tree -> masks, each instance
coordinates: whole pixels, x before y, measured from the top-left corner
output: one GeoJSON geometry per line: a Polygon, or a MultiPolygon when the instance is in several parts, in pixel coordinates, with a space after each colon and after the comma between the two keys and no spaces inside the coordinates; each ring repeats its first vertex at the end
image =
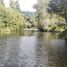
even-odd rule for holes
{"type": "Polygon", "coordinates": [[[0,31],[4,31],[2,30],[7,29],[5,30],[9,29],[11,31],[19,31],[23,29],[25,20],[23,14],[22,16],[19,12],[12,9],[7,8],[1,4],[0,5],[0,31]]]}
{"type": "Polygon", "coordinates": [[[48,16],[47,13],[48,15],[47,11],[49,0],[38,0],[38,3],[33,7],[37,9],[37,13],[38,25],[39,30],[43,30],[45,26],[44,27],[45,23],[44,22],[46,18],[47,20],[48,16]]]}
{"type": "Polygon", "coordinates": [[[48,12],[51,12],[52,14],[52,12],[65,18],[66,24],[67,22],[67,0],[51,0],[49,4],[48,12]]]}

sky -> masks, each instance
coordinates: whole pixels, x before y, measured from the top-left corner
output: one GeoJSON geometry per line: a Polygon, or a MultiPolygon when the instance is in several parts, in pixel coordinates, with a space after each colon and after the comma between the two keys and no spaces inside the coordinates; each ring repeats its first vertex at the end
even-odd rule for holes
{"type": "MultiPolygon", "coordinates": [[[[19,0],[20,8],[22,11],[28,11],[35,12],[37,10],[32,7],[37,3],[37,0],[19,0]]],[[[8,8],[9,5],[9,0],[4,0],[4,2],[8,8]]]]}

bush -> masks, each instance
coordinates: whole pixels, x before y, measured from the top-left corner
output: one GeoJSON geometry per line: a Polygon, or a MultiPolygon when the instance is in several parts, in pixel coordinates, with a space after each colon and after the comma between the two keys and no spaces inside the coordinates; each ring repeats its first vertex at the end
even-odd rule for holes
{"type": "Polygon", "coordinates": [[[61,34],[60,32],[59,37],[62,38],[67,39],[67,29],[65,29],[61,34]]]}
{"type": "Polygon", "coordinates": [[[18,12],[12,9],[7,8],[0,4],[0,31],[3,29],[7,29],[7,28],[12,31],[14,31],[12,30],[16,31],[20,30],[20,26],[22,29],[24,25],[24,21],[25,21],[23,16],[20,16],[22,15],[18,12]]]}

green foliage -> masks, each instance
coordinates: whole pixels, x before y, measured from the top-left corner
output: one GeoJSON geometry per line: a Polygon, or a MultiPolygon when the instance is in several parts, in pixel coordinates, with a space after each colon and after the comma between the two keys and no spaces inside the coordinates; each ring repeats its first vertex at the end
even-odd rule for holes
{"type": "Polygon", "coordinates": [[[62,38],[67,39],[67,29],[65,29],[61,34],[60,32],[59,37],[62,38]]]}
{"type": "Polygon", "coordinates": [[[50,30],[51,31],[52,30],[52,31],[63,31],[64,29],[62,28],[62,25],[63,27],[66,27],[64,26],[66,23],[65,24],[66,16],[67,16],[67,9],[66,6],[67,5],[66,2],[67,2],[66,0],[64,0],[64,1],[63,0],[47,0],[47,1],[46,0],[38,0],[38,4],[35,5],[34,8],[36,8],[37,9],[38,28],[39,28],[39,30],[45,30],[45,29],[49,31],[50,30]],[[47,26],[45,22],[46,22],[46,19],[47,19],[47,26]],[[61,26],[61,28],[58,27],[61,26]],[[63,2],[62,2],[63,1],[63,2]]]}
{"type": "Polygon", "coordinates": [[[32,17],[26,17],[25,29],[26,28],[37,28],[37,22],[35,18],[36,17],[30,16],[32,17]]]}
{"type": "Polygon", "coordinates": [[[22,14],[24,14],[24,16],[29,17],[33,17],[31,16],[35,17],[36,16],[36,12],[32,12],[26,11],[22,11],[22,14]]]}
{"type": "Polygon", "coordinates": [[[20,30],[20,26],[22,29],[24,25],[24,21],[25,21],[23,16],[20,16],[22,15],[18,12],[12,9],[6,8],[2,5],[0,3],[0,31],[3,30],[7,30],[7,29],[11,31],[14,31],[12,30],[16,31],[20,30]]]}
{"type": "Polygon", "coordinates": [[[52,15],[49,19],[49,25],[53,26],[60,25],[64,25],[65,24],[64,19],[64,18],[58,15],[54,14],[52,14],[52,15]]]}
{"type": "Polygon", "coordinates": [[[33,7],[37,9],[37,13],[38,25],[39,30],[40,29],[44,29],[45,24],[42,23],[46,20],[45,19],[49,18],[48,17],[47,13],[48,15],[47,10],[47,9],[49,1],[50,0],[38,0],[38,4],[37,4],[33,7]]]}
{"type": "Polygon", "coordinates": [[[48,12],[53,13],[54,13],[63,17],[64,17],[66,22],[67,22],[67,0],[50,0],[48,11],[48,12]]]}

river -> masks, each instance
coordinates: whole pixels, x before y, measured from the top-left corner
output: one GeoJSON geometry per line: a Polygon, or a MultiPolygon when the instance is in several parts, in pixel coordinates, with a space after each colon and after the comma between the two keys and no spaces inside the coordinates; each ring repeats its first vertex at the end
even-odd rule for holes
{"type": "Polygon", "coordinates": [[[23,34],[25,35],[16,35],[18,34],[14,35],[16,34],[8,35],[0,35],[0,67],[67,67],[67,41],[63,39],[60,39],[58,38],[56,33],[52,33],[40,32],[30,32],[28,31],[23,34]]]}

